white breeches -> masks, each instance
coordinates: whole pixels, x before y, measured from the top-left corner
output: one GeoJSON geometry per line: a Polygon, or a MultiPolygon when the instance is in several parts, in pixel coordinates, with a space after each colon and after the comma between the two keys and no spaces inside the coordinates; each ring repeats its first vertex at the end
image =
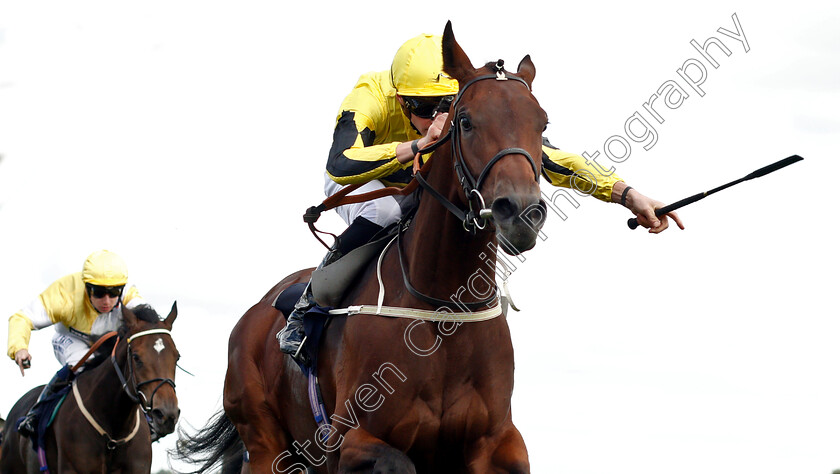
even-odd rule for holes
{"type": "MultiPolygon", "coordinates": [[[[393,195],[373,200],[354,204],[349,204],[337,207],[336,211],[349,226],[357,217],[363,217],[372,222],[381,226],[386,227],[400,220],[402,213],[398,200],[393,195]]],[[[378,180],[374,180],[362,186],[349,195],[355,195],[373,191],[386,187],[378,180]]],[[[344,187],[334,181],[325,173],[325,184],[324,189],[327,197],[331,196],[344,187]]]]}
{"type": "Polygon", "coordinates": [[[52,339],[52,343],[55,355],[57,359],[62,366],[67,365],[75,365],[86,353],[90,348],[86,341],[79,337],[72,334],[64,334],[56,332],[52,339]]]}

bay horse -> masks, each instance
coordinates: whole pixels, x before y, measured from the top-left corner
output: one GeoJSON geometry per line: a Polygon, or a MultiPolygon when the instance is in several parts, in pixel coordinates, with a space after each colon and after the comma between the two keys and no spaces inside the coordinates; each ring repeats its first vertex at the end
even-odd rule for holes
{"type": "Polygon", "coordinates": [[[316,424],[307,394],[307,379],[291,359],[280,352],[275,336],[285,321],[272,305],[277,295],[291,284],[308,281],[312,269],[299,271],[283,279],[241,317],[231,334],[222,412],[192,437],[183,433],[179,442],[181,459],[203,464],[196,472],[206,472],[224,459],[236,459],[244,441],[253,473],[312,471],[326,473],[529,473],[530,467],[525,442],[512,421],[511,405],[514,377],[514,357],[509,328],[504,316],[468,322],[470,315],[493,313],[498,307],[493,275],[498,245],[508,254],[517,254],[533,247],[545,217],[545,204],[540,198],[538,163],[547,116],[530,90],[536,69],[528,55],[521,61],[515,74],[504,70],[502,60],[475,69],[455,39],[449,22],[443,36],[444,71],[459,81],[460,91],[450,107],[449,122],[443,131],[452,147],[438,147],[423,168],[427,170],[416,214],[396,245],[389,246],[378,262],[374,259],[344,295],[342,307],[376,304],[380,289],[377,271],[385,285],[383,307],[413,308],[444,316],[436,322],[363,314],[335,317],[326,328],[316,361],[323,402],[331,424],[316,424]]]}
{"type": "MultiPolygon", "coordinates": [[[[163,321],[151,306],[141,305],[132,310],[123,307],[123,323],[117,332],[106,335],[111,338],[94,354],[93,359],[78,376],[45,435],[45,458],[50,472],[118,473],[150,473],[152,454],[148,414],[158,434],[165,435],[173,432],[179,415],[174,379],[179,354],[170,333],[177,314],[177,307],[174,303],[171,312],[163,321]]],[[[39,460],[30,439],[19,435],[11,421],[5,429],[0,460],[0,474],[39,473],[39,460]]],[[[14,405],[8,416],[8,420],[16,420],[23,416],[36,401],[43,386],[30,390],[14,405]]]]}

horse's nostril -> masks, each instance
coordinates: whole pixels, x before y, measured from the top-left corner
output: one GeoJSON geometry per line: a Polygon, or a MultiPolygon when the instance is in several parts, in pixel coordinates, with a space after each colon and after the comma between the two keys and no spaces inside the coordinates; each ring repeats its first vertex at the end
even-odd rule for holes
{"type": "Polygon", "coordinates": [[[153,409],[151,412],[153,418],[156,420],[160,421],[164,419],[165,417],[164,413],[159,409],[153,409]]]}
{"type": "Polygon", "coordinates": [[[534,228],[540,228],[545,222],[547,215],[546,216],[547,207],[544,201],[541,200],[536,204],[529,206],[523,214],[528,223],[534,228]]]}
{"type": "Polygon", "coordinates": [[[501,222],[512,219],[518,211],[518,207],[510,198],[495,198],[491,207],[493,213],[494,219],[501,222]]]}

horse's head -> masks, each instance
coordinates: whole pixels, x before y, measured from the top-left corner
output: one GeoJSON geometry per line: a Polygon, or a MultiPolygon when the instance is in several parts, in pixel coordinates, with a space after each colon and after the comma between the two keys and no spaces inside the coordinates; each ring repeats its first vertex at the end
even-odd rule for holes
{"type": "Polygon", "coordinates": [[[175,303],[166,319],[161,320],[156,312],[150,306],[142,305],[131,310],[123,308],[123,326],[120,331],[121,339],[125,339],[128,353],[124,371],[127,384],[126,390],[128,394],[141,404],[141,408],[149,415],[156,431],[162,436],[173,432],[180,413],[174,383],[176,364],[180,356],[170,333],[173,323],[177,316],[177,307],[175,303]]]}
{"type": "MultiPolygon", "coordinates": [[[[528,55],[521,61],[515,74],[504,70],[502,60],[474,70],[470,60],[455,40],[450,21],[444,31],[442,48],[444,71],[459,81],[460,91],[450,110],[450,121],[456,170],[465,189],[466,199],[471,200],[475,207],[489,206],[500,245],[507,253],[516,254],[529,250],[535,245],[538,231],[544,223],[546,214],[545,204],[541,199],[538,179],[542,155],[542,134],[547,124],[547,115],[531,92],[530,87],[535,75],[535,67],[528,55]]],[[[490,218],[486,210],[483,218],[490,218]]]]}

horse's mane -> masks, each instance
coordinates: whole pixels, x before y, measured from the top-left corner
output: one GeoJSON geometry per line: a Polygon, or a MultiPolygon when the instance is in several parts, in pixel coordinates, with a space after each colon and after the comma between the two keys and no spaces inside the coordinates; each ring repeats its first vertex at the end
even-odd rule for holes
{"type": "MultiPolygon", "coordinates": [[[[85,372],[89,371],[99,366],[103,362],[108,359],[116,341],[116,338],[111,338],[103,343],[88,359],[83,366],[85,372]]],[[[94,341],[98,340],[98,337],[94,336],[94,341]]]]}

